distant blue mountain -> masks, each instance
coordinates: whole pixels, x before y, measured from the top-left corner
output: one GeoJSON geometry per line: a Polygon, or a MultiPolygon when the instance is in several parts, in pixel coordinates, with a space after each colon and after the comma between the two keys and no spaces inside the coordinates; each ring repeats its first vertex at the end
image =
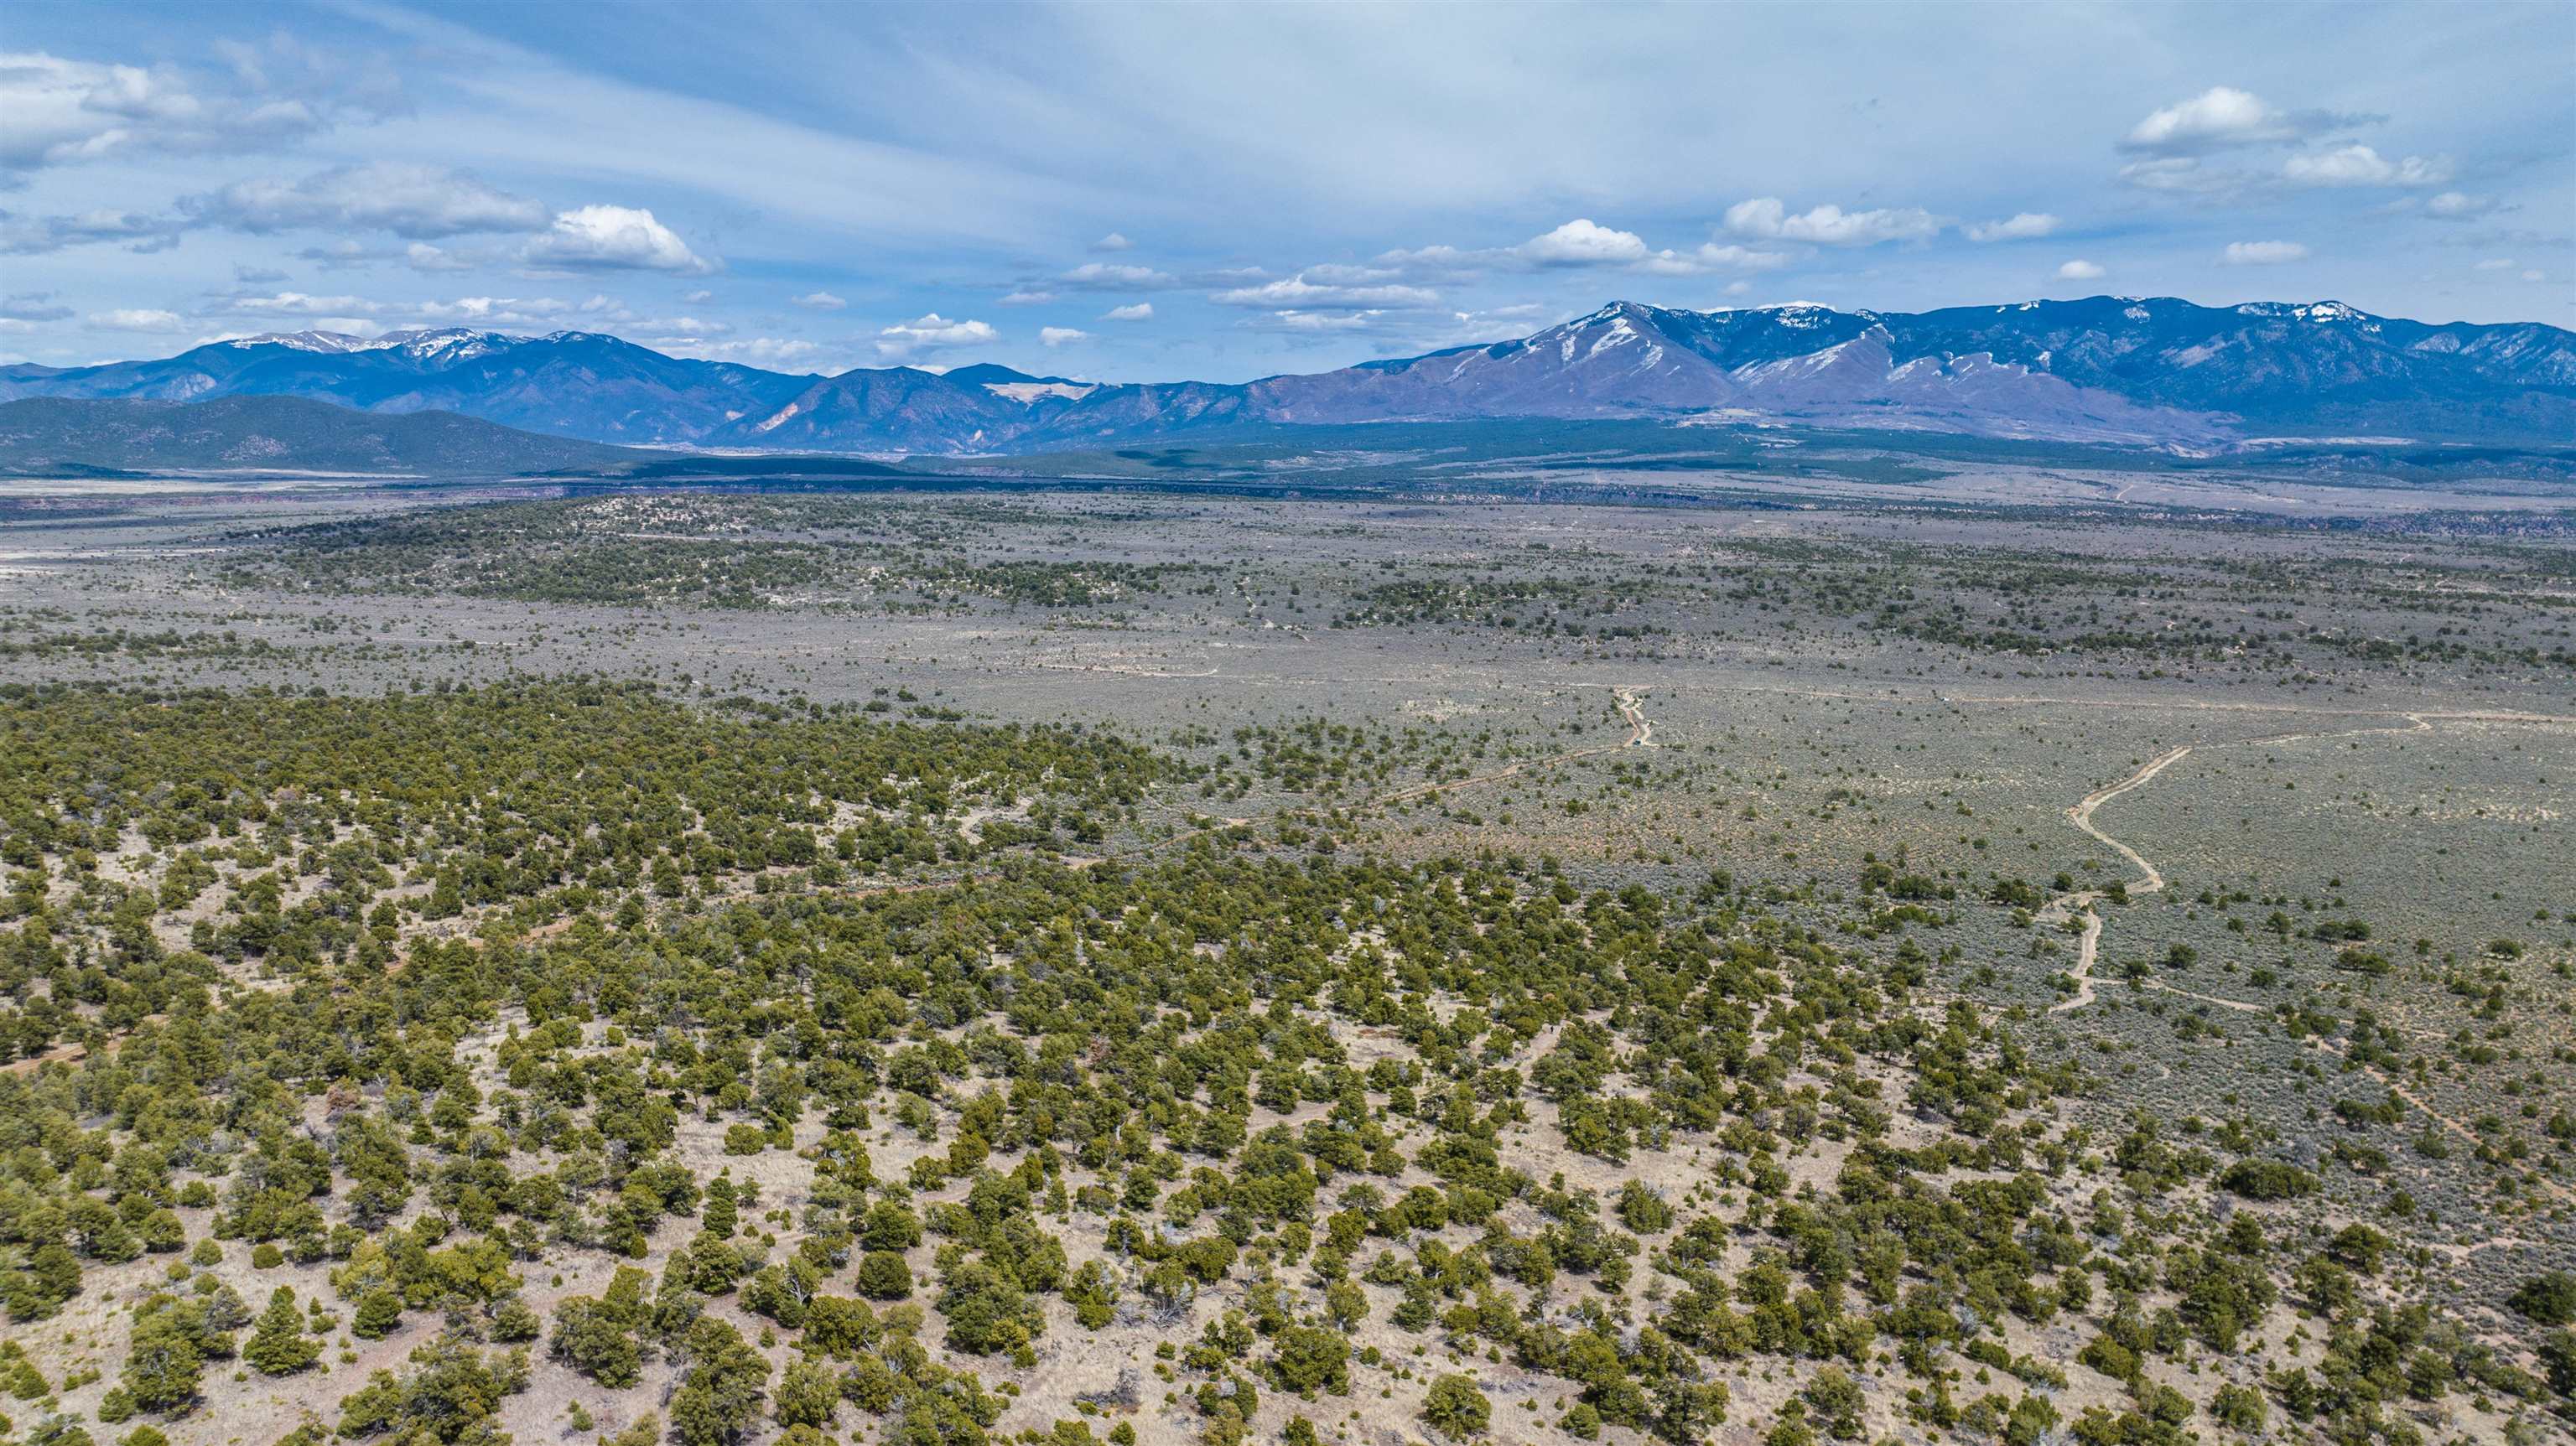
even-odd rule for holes
{"type": "Polygon", "coordinates": [[[940,374],[906,367],[799,376],[664,355],[607,335],[567,332],[534,338],[473,331],[414,331],[373,339],[312,332],[209,344],[169,358],[72,369],[0,367],[0,396],[129,397],[186,400],[245,395],[300,396],[378,412],[446,410],[527,430],[602,442],[777,451],[964,453],[1097,445],[1248,422],[1321,424],[1514,417],[1633,418],[1894,429],[2200,449],[2278,437],[2356,436],[2565,444],[2576,440],[2576,333],[2540,324],[2436,325],[2370,315],[2336,302],[2205,307],[2174,299],[2094,298],[1904,314],[1793,306],[1695,313],[1622,302],[1520,339],[1247,384],[1173,383],[1097,385],[982,364],[940,374]]]}

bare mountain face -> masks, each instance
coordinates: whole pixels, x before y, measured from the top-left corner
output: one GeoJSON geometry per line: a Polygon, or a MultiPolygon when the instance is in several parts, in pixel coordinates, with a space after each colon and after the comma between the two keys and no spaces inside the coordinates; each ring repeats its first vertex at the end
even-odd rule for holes
{"type": "Polygon", "coordinates": [[[2267,437],[2343,435],[2562,443],[2576,436],[2576,333],[2539,324],[2436,325],[2372,316],[2335,302],[2206,308],[2176,299],[2097,298],[1903,314],[1793,306],[1700,313],[1621,302],[1522,339],[1243,384],[1093,384],[982,365],[939,374],[908,367],[796,376],[663,355],[609,336],[570,332],[535,338],[466,331],[410,332],[370,340],[315,332],[212,344],[171,358],[74,369],[0,367],[0,396],[196,398],[295,395],[377,412],[447,410],[534,431],[608,442],[808,452],[1009,452],[1150,438],[1243,423],[1317,424],[1525,417],[1864,427],[2196,449],[2267,437]]]}

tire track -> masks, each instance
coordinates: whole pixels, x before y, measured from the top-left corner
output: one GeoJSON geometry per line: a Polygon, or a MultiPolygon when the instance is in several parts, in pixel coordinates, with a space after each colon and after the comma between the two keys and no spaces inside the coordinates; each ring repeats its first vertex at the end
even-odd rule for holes
{"type": "MultiPolygon", "coordinates": [[[[2130,894],[2150,894],[2162,891],[2167,881],[2158,869],[2135,849],[2095,827],[2091,820],[2096,811],[2111,800],[2148,783],[2168,767],[2194,751],[2188,744],[2159,755],[2119,782],[2090,794],[2065,811],[2074,827],[2116,851],[2140,872],[2140,882],[2125,891],[2130,894]]],[[[2096,995],[2092,973],[2104,924],[2096,906],[2108,890],[2079,890],[2054,897],[2040,912],[2040,921],[2061,926],[2080,913],[2084,920],[2077,964],[2072,976],[2079,987],[2075,995],[2051,1007],[2050,1013],[2068,1012],[2094,1002],[2096,995]]]]}

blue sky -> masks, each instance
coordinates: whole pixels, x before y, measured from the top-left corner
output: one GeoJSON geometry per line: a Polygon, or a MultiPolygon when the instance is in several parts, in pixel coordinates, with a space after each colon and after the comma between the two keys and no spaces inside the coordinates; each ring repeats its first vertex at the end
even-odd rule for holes
{"type": "Polygon", "coordinates": [[[431,325],[610,331],[670,351],[797,371],[989,361],[1090,379],[1243,379],[1528,332],[1615,298],[1698,308],[1797,300],[1896,310],[2109,292],[2214,301],[2330,299],[2426,319],[2576,321],[2576,11],[2567,4],[1433,6],[389,4],[158,6],[16,0],[0,30],[0,357],[58,365],[172,352],[206,338],[312,327],[367,332],[431,325]]]}

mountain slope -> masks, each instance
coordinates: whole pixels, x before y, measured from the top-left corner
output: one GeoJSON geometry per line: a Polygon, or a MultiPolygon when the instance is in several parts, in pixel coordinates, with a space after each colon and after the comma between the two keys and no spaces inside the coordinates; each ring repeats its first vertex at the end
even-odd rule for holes
{"type": "Polygon", "coordinates": [[[2576,334],[2539,324],[2439,325],[2371,316],[2335,302],[2204,307],[2176,299],[2093,298],[1904,314],[1793,306],[1698,313],[1621,302],[1523,338],[1250,383],[1093,384],[979,364],[942,374],[902,367],[803,377],[665,356],[609,336],[569,332],[534,338],[468,331],[412,332],[371,340],[315,332],[211,344],[171,358],[75,369],[0,367],[0,397],[302,396],[382,412],[446,410],[526,429],[595,440],[774,451],[998,453],[1149,438],[1238,423],[1322,424],[1513,417],[1644,417],[1921,430],[2199,449],[2250,438],[2353,434],[2446,440],[2562,442],[2576,433],[2576,334]]]}
{"type": "Polygon", "coordinates": [[[0,404],[0,474],[35,475],[73,471],[247,471],[356,473],[374,475],[506,475],[607,467],[650,460],[645,453],[570,439],[533,434],[446,412],[375,414],[296,397],[235,397],[195,403],[134,399],[29,398],[0,404]]]}
{"type": "Polygon", "coordinates": [[[451,411],[520,428],[602,441],[648,444],[687,444],[742,415],[770,410],[813,380],[731,364],[670,357],[612,336],[569,331],[534,338],[466,330],[405,331],[374,339],[310,332],[211,343],[170,358],[73,369],[0,368],[0,399],[25,396],[120,397],[186,401],[237,395],[299,396],[369,411],[451,411]]]}

